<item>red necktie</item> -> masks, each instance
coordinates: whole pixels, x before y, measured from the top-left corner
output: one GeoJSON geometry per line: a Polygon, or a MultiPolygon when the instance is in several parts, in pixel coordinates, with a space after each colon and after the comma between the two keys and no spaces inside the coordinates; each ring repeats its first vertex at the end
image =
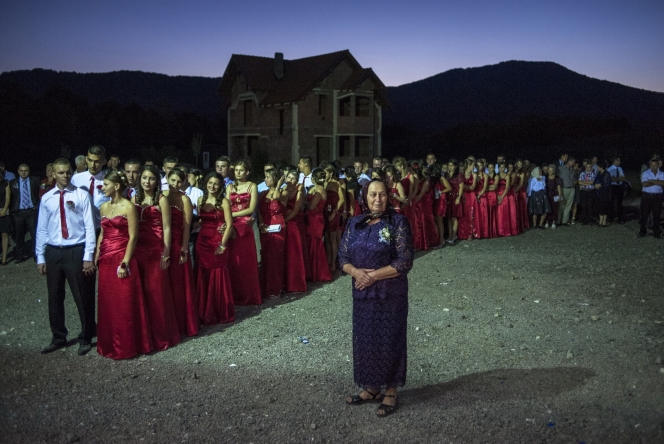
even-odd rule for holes
{"type": "Polygon", "coordinates": [[[65,191],[61,189],[60,194],[60,212],[61,230],[62,236],[64,239],[68,239],[69,235],[67,225],[65,209],[64,201],[65,191]]]}
{"type": "Polygon", "coordinates": [[[95,180],[94,176],[91,176],[90,180],[90,184],[89,191],[90,195],[93,199],[93,204],[94,202],[94,194],[95,180]]]}

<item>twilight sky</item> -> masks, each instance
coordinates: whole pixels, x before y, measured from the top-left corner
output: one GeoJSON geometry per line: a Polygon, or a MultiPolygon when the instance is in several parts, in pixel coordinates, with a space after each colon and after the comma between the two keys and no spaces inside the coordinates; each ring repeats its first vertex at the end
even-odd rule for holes
{"type": "Polygon", "coordinates": [[[664,92],[664,0],[559,0],[555,1],[489,0],[463,1],[451,0],[341,0],[322,2],[315,0],[212,0],[208,1],[96,0],[3,0],[0,9],[0,72],[36,68],[83,72],[105,72],[119,70],[137,70],[175,75],[221,77],[232,53],[269,56],[282,51],[286,60],[348,49],[363,67],[371,67],[388,87],[420,80],[450,69],[483,66],[509,60],[552,61],[585,75],[650,90],[664,92]]]}

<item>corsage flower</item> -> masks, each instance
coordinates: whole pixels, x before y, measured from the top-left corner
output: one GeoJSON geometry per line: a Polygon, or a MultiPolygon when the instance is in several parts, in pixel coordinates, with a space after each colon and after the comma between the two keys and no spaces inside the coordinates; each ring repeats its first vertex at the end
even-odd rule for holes
{"type": "Polygon", "coordinates": [[[380,230],[379,234],[379,238],[380,242],[389,243],[391,240],[391,234],[388,227],[387,226],[380,230]]]}
{"type": "Polygon", "coordinates": [[[75,205],[73,201],[66,201],[67,208],[72,211],[75,209],[75,205]]]}

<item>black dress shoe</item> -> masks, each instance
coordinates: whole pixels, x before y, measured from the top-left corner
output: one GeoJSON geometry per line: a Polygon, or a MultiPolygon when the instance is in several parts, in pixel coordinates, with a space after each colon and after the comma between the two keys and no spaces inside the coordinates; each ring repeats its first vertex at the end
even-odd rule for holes
{"type": "Polygon", "coordinates": [[[41,349],[40,353],[43,354],[47,354],[63,348],[66,347],[66,343],[51,343],[50,345],[42,349],[41,349]]]}
{"type": "Polygon", "coordinates": [[[91,344],[89,343],[82,343],[79,345],[78,354],[82,356],[88,353],[91,349],[91,344]]]}

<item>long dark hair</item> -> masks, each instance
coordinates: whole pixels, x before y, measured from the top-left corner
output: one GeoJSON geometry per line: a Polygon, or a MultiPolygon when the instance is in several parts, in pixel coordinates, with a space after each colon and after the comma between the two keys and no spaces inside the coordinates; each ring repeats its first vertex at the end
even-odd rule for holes
{"type": "Polygon", "coordinates": [[[145,171],[149,172],[155,176],[156,180],[155,190],[154,195],[152,199],[151,206],[158,206],[160,199],[162,195],[161,184],[161,176],[159,170],[156,166],[152,165],[143,165],[139,171],[139,185],[136,190],[136,202],[141,205],[145,197],[145,193],[140,182],[142,176],[145,171]]]}
{"type": "Polygon", "coordinates": [[[224,179],[219,173],[215,172],[211,172],[204,177],[203,182],[203,189],[204,193],[202,198],[200,207],[206,204],[209,196],[209,192],[207,188],[207,184],[211,178],[216,179],[220,181],[220,190],[218,194],[214,196],[216,200],[214,206],[217,210],[221,209],[222,202],[225,197],[224,179]]]}

